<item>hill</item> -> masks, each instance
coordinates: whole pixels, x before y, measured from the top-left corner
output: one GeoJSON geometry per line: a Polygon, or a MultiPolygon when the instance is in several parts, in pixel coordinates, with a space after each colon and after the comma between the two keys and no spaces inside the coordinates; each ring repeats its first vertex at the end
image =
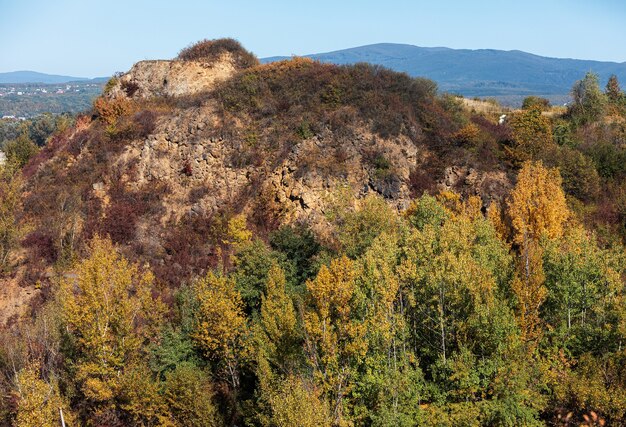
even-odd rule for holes
{"type": "MultiPolygon", "coordinates": [[[[612,73],[622,80],[626,80],[626,63],[621,63],[544,57],[520,51],[507,51],[488,49],[471,50],[440,47],[432,48],[401,44],[381,43],[325,53],[310,54],[305,56],[324,62],[339,64],[351,64],[362,62],[381,65],[414,76],[426,77],[437,82],[441,90],[468,96],[510,98],[521,102],[521,97],[529,95],[549,96],[555,100],[568,96],[572,84],[588,71],[594,71],[605,82],[612,73]]],[[[273,62],[287,57],[262,58],[261,62],[273,62]]]]}

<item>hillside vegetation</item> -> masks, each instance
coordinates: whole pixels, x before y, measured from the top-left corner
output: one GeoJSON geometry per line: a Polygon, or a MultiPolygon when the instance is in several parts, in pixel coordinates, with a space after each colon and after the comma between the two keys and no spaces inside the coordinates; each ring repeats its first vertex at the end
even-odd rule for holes
{"type": "Polygon", "coordinates": [[[570,108],[552,108],[545,99],[531,96],[515,111],[439,93],[434,82],[366,64],[337,66],[300,58],[261,65],[234,40],[203,41],[184,49],[174,61],[144,61],[109,82],[90,112],[56,126],[43,145],[34,141],[36,122],[3,128],[7,158],[0,177],[0,267],[3,285],[26,288],[32,299],[13,303],[19,309],[0,330],[0,417],[4,426],[59,426],[61,409],[67,425],[110,426],[515,426],[626,425],[626,98],[615,77],[603,90],[594,74],[583,75],[573,88],[570,108]]]}

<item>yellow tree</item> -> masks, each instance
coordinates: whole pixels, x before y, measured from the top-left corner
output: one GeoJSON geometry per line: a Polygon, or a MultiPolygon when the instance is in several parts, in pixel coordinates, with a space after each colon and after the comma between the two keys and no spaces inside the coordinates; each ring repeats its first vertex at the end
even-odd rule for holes
{"type": "Polygon", "coordinates": [[[280,381],[279,386],[274,388],[269,398],[270,403],[273,411],[271,420],[265,421],[264,425],[270,425],[274,427],[330,427],[332,424],[332,419],[330,411],[326,402],[322,399],[320,391],[314,384],[299,377],[292,375],[288,375],[284,380],[280,381]]]}
{"type": "Polygon", "coordinates": [[[16,427],[55,427],[61,425],[61,414],[63,414],[64,421],[72,426],[72,417],[68,409],[68,406],[61,396],[57,385],[54,381],[49,383],[40,378],[39,369],[34,366],[27,366],[18,372],[16,376],[16,383],[18,392],[17,397],[17,410],[16,427]]]}
{"type": "Polygon", "coordinates": [[[314,377],[331,403],[334,425],[345,425],[347,418],[345,411],[345,400],[352,386],[350,381],[355,367],[364,356],[367,350],[365,335],[366,329],[364,323],[354,316],[352,304],[355,288],[355,272],[353,262],[344,256],[331,262],[329,267],[323,266],[314,280],[307,281],[308,299],[308,306],[304,314],[304,324],[307,352],[314,371],[314,377]]]}
{"type": "Polygon", "coordinates": [[[514,242],[520,245],[529,240],[537,240],[545,234],[548,238],[559,238],[563,232],[563,225],[570,215],[568,210],[564,193],[561,187],[561,177],[558,169],[546,169],[541,162],[525,162],[518,176],[518,181],[512,192],[508,211],[514,230],[514,242]]]}
{"type": "Polygon", "coordinates": [[[88,257],[77,265],[75,277],[68,277],[61,282],[61,298],[63,317],[68,331],[74,339],[76,358],[76,378],[83,393],[88,399],[98,402],[114,399],[118,391],[119,379],[123,374],[125,367],[138,359],[144,344],[158,335],[164,309],[162,302],[152,299],[153,277],[150,272],[141,272],[137,265],[131,264],[116,251],[109,239],[102,239],[96,236],[91,243],[88,257]]]}
{"type": "Polygon", "coordinates": [[[532,351],[541,334],[541,326],[539,312],[540,308],[547,296],[547,290],[545,286],[545,278],[542,259],[543,251],[539,244],[533,240],[529,240],[522,245],[522,251],[518,268],[517,274],[512,283],[512,289],[517,299],[518,311],[518,323],[520,327],[522,340],[528,344],[529,351],[532,351]]]}
{"type": "Polygon", "coordinates": [[[10,269],[12,254],[19,244],[20,239],[24,236],[26,230],[24,226],[20,224],[18,215],[21,207],[21,188],[22,182],[20,171],[14,165],[8,164],[4,166],[0,166],[0,273],[5,272],[10,269]]]}
{"type": "Polygon", "coordinates": [[[518,176],[518,181],[512,193],[508,211],[514,230],[514,242],[519,246],[520,254],[517,277],[511,285],[518,301],[518,320],[522,332],[522,336],[532,349],[539,336],[540,327],[539,320],[539,310],[546,297],[547,292],[544,284],[545,280],[542,261],[543,252],[538,243],[542,236],[552,239],[562,237],[564,223],[570,216],[564,193],[561,187],[561,177],[558,169],[547,169],[539,162],[525,162],[518,176]]]}
{"type": "Polygon", "coordinates": [[[203,351],[206,357],[223,363],[228,373],[229,380],[234,390],[239,389],[239,370],[241,363],[249,357],[248,329],[240,294],[235,288],[234,280],[223,276],[218,276],[211,272],[207,276],[197,281],[194,288],[195,294],[199,304],[195,330],[193,337],[203,351]]]}

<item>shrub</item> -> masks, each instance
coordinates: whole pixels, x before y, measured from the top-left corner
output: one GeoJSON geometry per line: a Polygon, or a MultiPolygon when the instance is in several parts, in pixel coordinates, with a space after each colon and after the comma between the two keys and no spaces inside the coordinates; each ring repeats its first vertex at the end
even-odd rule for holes
{"type": "Polygon", "coordinates": [[[48,231],[37,230],[27,235],[22,242],[23,246],[32,250],[34,256],[38,259],[43,259],[49,263],[52,263],[56,261],[58,255],[53,236],[48,231]]]}
{"type": "Polygon", "coordinates": [[[110,99],[103,97],[99,97],[94,102],[94,108],[100,119],[110,126],[114,126],[120,117],[131,113],[134,107],[133,102],[127,99],[119,97],[110,99]]]}
{"type": "Polygon", "coordinates": [[[137,91],[139,89],[139,85],[135,82],[131,81],[125,81],[127,80],[121,82],[121,89],[125,92],[128,97],[132,97],[137,91]]]}
{"type": "Polygon", "coordinates": [[[258,65],[258,60],[253,54],[243,48],[239,42],[231,38],[225,38],[223,39],[209,40],[205,39],[195,43],[181,50],[176,59],[186,61],[202,61],[211,62],[219,59],[222,54],[227,53],[231,54],[238,68],[249,68],[258,65]]]}
{"type": "Polygon", "coordinates": [[[542,111],[547,111],[550,107],[550,103],[548,99],[536,96],[527,96],[523,101],[522,105],[522,109],[527,110],[534,108],[540,109],[542,111]]]}

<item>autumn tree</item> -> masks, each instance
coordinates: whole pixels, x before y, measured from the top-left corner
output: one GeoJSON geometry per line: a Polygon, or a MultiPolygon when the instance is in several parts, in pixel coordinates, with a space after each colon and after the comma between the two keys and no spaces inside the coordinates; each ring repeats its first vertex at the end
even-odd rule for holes
{"type": "Polygon", "coordinates": [[[120,381],[129,365],[140,362],[144,346],[157,337],[164,309],[160,301],[152,299],[153,277],[151,273],[142,270],[117,253],[110,240],[96,236],[90,244],[89,256],[77,265],[75,276],[69,275],[61,281],[61,297],[63,318],[72,344],[72,353],[75,379],[83,396],[89,401],[96,403],[112,402],[120,392],[120,381]]]}
{"type": "Polygon", "coordinates": [[[196,314],[194,331],[192,336],[206,357],[217,363],[224,372],[235,393],[239,390],[241,365],[249,358],[250,354],[248,325],[243,309],[243,304],[240,293],[235,289],[235,284],[233,279],[210,272],[207,276],[196,281],[194,287],[194,293],[198,303],[198,310],[196,314]]]}
{"type": "Polygon", "coordinates": [[[185,363],[165,375],[165,382],[163,388],[163,396],[177,425],[193,427],[216,427],[222,425],[217,406],[214,402],[214,389],[208,373],[191,364],[185,363]]]}
{"type": "Polygon", "coordinates": [[[561,187],[561,177],[558,169],[546,169],[541,162],[525,162],[518,176],[518,181],[511,194],[508,211],[514,231],[514,242],[520,245],[530,240],[537,240],[545,234],[548,238],[556,238],[562,235],[564,223],[570,215],[567,206],[564,193],[561,187]]]}
{"type": "Polygon", "coordinates": [[[352,379],[355,373],[355,369],[367,351],[367,343],[365,337],[366,328],[362,320],[355,316],[353,301],[355,290],[355,276],[354,263],[345,257],[331,261],[330,266],[321,268],[316,278],[307,282],[308,300],[307,308],[304,313],[304,327],[306,350],[316,383],[320,384],[322,392],[330,404],[334,425],[345,425],[349,418],[346,401],[353,386],[352,379]]]}
{"type": "Polygon", "coordinates": [[[540,309],[546,298],[547,294],[547,290],[545,286],[545,280],[542,257],[543,251],[536,240],[531,239],[523,242],[521,248],[521,252],[518,262],[517,274],[512,282],[511,287],[517,301],[518,321],[521,330],[522,340],[528,344],[529,353],[535,349],[541,334],[541,329],[540,309]]]}
{"type": "Polygon", "coordinates": [[[17,390],[17,415],[14,426],[19,427],[56,427],[60,425],[62,415],[64,420],[68,425],[72,425],[73,418],[67,403],[61,396],[58,385],[54,380],[48,382],[41,378],[39,368],[35,365],[31,365],[24,368],[18,372],[15,379],[17,390]]]}
{"type": "Polygon", "coordinates": [[[285,276],[281,268],[275,264],[269,270],[266,287],[266,291],[262,298],[260,320],[256,333],[258,346],[262,357],[266,358],[273,368],[283,376],[294,370],[301,339],[296,313],[293,303],[286,291],[286,281],[285,276]]]}
{"type": "Polygon", "coordinates": [[[24,236],[27,229],[20,220],[19,216],[22,204],[21,199],[21,189],[22,185],[21,172],[13,165],[7,164],[0,167],[0,273],[5,273],[11,268],[12,260],[11,258],[20,241],[24,236]]]}
{"type": "Polygon", "coordinates": [[[397,217],[386,202],[381,197],[370,195],[365,198],[357,202],[355,207],[351,208],[347,206],[340,206],[334,209],[332,219],[336,228],[337,238],[344,253],[351,258],[355,258],[363,253],[376,237],[382,232],[393,232],[397,227],[397,217]]]}

